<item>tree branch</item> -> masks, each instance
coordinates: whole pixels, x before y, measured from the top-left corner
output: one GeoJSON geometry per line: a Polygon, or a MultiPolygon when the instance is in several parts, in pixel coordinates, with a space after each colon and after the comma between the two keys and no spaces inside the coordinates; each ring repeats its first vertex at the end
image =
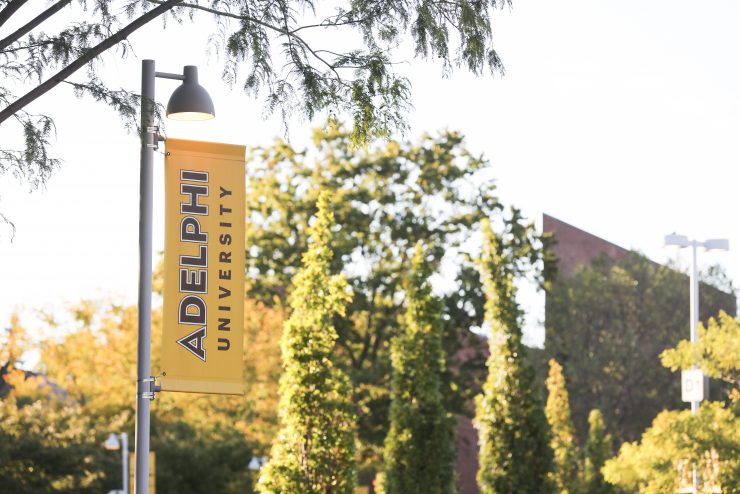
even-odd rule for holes
{"type": "MultiPolygon", "coordinates": [[[[287,31],[284,31],[283,29],[260,20],[254,17],[232,13],[226,11],[222,11],[196,4],[186,3],[181,3],[180,6],[199,10],[220,16],[241,20],[247,20],[254,23],[275,31],[282,34],[287,35],[291,34],[287,31]]],[[[161,5],[167,2],[160,0],[147,0],[151,3],[161,5]]]]}
{"type": "Polygon", "coordinates": [[[61,0],[56,3],[27,23],[8,36],[1,40],[0,41],[0,50],[2,50],[29,32],[70,3],[73,0],[61,0]]]}
{"type": "Polygon", "coordinates": [[[28,0],[10,0],[3,10],[0,13],[0,27],[12,17],[14,13],[24,5],[28,0]]]}
{"type": "Polygon", "coordinates": [[[365,361],[370,350],[372,334],[373,318],[375,310],[375,302],[378,286],[377,284],[373,286],[371,291],[366,324],[366,331],[363,343],[363,348],[358,360],[360,364],[365,361]]]}
{"type": "Polygon", "coordinates": [[[81,56],[49,79],[12,103],[0,112],[0,124],[32,102],[56,86],[99,55],[127,38],[131,34],[148,22],[178,5],[183,0],[167,0],[129,24],[115,34],[88,50],[81,56]]]}
{"type": "Polygon", "coordinates": [[[4,49],[0,48],[0,54],[6,55],[14,53],[25,50],[33,50],[33,49],[51,45],[54,43],[51,39],[46,41],[24,45],[17,45],[12,48],[4,49]]]}
{"type": "Polygon", "coordinates": [[[325,28],[328,27],[338,27],[346,25],[359,24],[365,22],[372,17],[366,18],[353,20],[341,21],[336,20],[332,22],[328,18],[318,24],[313,24],[300,26],[290,31],[291,35],[297,32],[305,29],[309,29],[319,27],[325,28]]]}

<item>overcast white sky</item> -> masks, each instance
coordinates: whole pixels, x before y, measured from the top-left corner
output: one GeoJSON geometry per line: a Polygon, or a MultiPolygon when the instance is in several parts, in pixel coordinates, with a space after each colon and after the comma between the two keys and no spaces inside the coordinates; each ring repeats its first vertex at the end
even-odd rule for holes
{"type": "MultiPolygon", "coordinates": [[[[731,252],[700,254],[700,265],[720,262],[735,280],[740,280],[740,224],[737,220],[740,113],[740,67],[737,62],[737,48],[740,44],[740,4],[732,0],[697,2],[670,0],[573,1],[515,0],[513,7],[495,15],[495,44],[506,66],[506,76],[476,78],[460,71],[444,81],[437,66],[416,61],[400,67],[412,79],[414,107],[409,137],[446,128],[460,130],[468,137],[468,147],[489,157],[503,202],[520,207],[529,218],[540,221],[543,211],[625,247],[638,249],[661,263],[677,253],[661,247],[663,235],[674,231],[698,238],[729,237],[731,252]]],[[[84,297],[111,296],[134,302],[137,280],[138,140],[124,132],[112,111],[97,104],[74,98],[66,88],[59,88],[38,101],[37,109],[55,116],[59,131],[54,151],[66,161],[44,190],[31,193],[11,177],[0,178],[0,209],[18,225],[12,244],[4,230],[0,238],[0,323],[4,324],[13,310],[53,309],[84,297]]],[[[200,66],[200,80],[213,96],[218,118],[201,124],[167,123],[168,136],[254,145],[268,142],[282,131],[277,119],[263,120],[260,104],[221,83],[219,60],[205,55],[206,32],[175,26],[163,33],[156,21],[131,38],[136,54],[124,60],[106,57],[105,71],[121,87],[139,90],[141,58],[156,58],[158,70],[176,72],[188,63],[200,66]]],[[[155,250],[162,250],[162,155],[155,160],[155,250]]],[[[528,327],[529,342],[540,342],[541,298],[525,295],[522,302],[532,314],[528,327]]],[[[290,137],[297,146],[307,141],[311,123],[295,121],[290,137]]],[[[177,82],[157,80],[157,94],[164,103],[177,82]]]]}

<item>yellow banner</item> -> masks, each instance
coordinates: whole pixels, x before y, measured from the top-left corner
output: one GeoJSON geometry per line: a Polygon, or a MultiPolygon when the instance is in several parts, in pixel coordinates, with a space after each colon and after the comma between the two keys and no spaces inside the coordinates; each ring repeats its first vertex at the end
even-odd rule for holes
{"type": "Polygon", "coordinates": [[[162,363],[161,387],[165,391],[174,391],[225,394],[243,394],[243,317],[245,258],[244,240],[245,212],[245,146],[167,139],[165,165],[165,250],[162,363]]]}

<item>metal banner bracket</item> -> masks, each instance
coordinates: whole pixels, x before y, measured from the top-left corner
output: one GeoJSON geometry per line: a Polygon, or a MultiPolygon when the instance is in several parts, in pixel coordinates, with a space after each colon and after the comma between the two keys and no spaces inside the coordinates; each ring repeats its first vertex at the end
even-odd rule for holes
{"type": "Polygon", "coordinates": [[[156,393],[161,391],[161,386],[157,385],[155,376],[150,376],[150,377],[137,382],[137,394],[143,399],[148,399],[151,401],[155,399],[156,393]]]}
{"type": "Polygon", "coordinates": [[[163,141],[164,139],[159,133],[159,126],[147,126],[145,134],[145,143],[146,147],[154,150],[158,150],[158,145],[159,141],[163,141]]]}

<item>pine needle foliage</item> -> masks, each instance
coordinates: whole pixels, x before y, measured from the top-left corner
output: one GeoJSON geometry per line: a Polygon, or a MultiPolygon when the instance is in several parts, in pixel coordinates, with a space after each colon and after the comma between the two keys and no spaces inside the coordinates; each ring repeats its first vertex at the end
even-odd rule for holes
{"type": "Polygon", "coordinates": [[[522,342],[521,311],[516,301],[516,292],[511,271],[504,259],[503,250],[488,222],[484,221],[482,227],[484,237],[481,268],[486,295],[486,321],[490,329],[490,355],[487,363],[488,375],[481,394],[477,397],[475,423],[479,433],[479,468],[477,478],[481,494],[550,494],[554,491],[549,475],[552,468],[552,457],[546,419],[536,392],[533,369],[526,364],[522,342]]]}
{"type": "Polygon", "coordinates": [[[610,434],[607,434],[603,415],[600,410],[595,409],[590,412],[588,419],[589,428],[587,440],[584,449],[585,457],[583,487],[583,492],[589,494],[613,494],[617,492],[615,487],[607,483],[604,478],[601,470],[606,462],[612,455],[612,438],[610,434]]]}
{"type": "Polygon", "coordinates": [[[476,75],[504,73],[503,64],[493,44],[493,19],[496,11],[510,5],[509,0],[472,1],[342,0],[327,3],[313,0],[148,0],[56,0],[52,2],[29,2],[25,0],[0,0],[0,103],[0,125],[9,120],[20,137],[25,137],[25,147],[0,143],[0,174],[7,170],[41,186],[60,161],[49,156],[51,115],[28,113],[38,99],[65,82],[79,96],[89,96],[118,112],[126,126],[133,126],[140,96],[126,90],[109,86],[112,81],[101,68],[112,60],[123,59],[134,52],[133,34],[141,30],[154,35],[164,30],[173,46],[190,32],[177,32],[189,22],[209,34],[206,49],[220,60],[222,79],[230,86],[239,87],[262,102],[265,116],[276,115],[286,124],[295,115],[310,120],[334,111],[352,120],[352,141],[356,146],[409,129],[406,115],[411,105],[411,83],[397,68],[405,57],[400,47],[411,44],[416,58],[432,60],[444,76],[463,69],[476,75]]]}
{"type": "Polygon", "coordinates": [[[405,311],[401,333],[393,339],[391,351],[392,369],[392,401],[390,411],[390,429],[385,441],[384,459],[385,465],[384,494],[452,494],[456,492],[454,470],[454,434],[452,418],[444,409],[441,376],[445,366],[445,356],[442,345],[443,333],[441,300],[432,295],[429,280],[431,270],[421,244],[417,244],[412,263],[412,269],[407,281],[405,311]]]}
{"type": "Polygon", "coordinates": [[[548,396],[545,411],[546,416],[551,432],[551,440],[550,444],[554,454],[554,469],[551,475],[559,494],[572,494],[577,491],[579,454],[578,448],[575,442],[567,389],[566,389],[562,366],[554,359],[549,359],[549,374],[546,381],[548,396]]]}
{"type": "Polygon", "coordinates": [[[290,304],[293,313],[286,322],[281,343],[283,363],[283,374],[280,381],[279,432],[271,450],[270,459],[263,469],[257,488],[262,494],[354,494],[356,482],[355,446],[356,437],[355,424],[356,419],[351,400],[352,391],[349,379],[334,363],[334,353],[337,334],[333,324],[334,315],[342,315],[350,298],[343,275],[329,275],[329,267],[333,254],[330,245],[334,223],[327,192],[319,196],[317,216],[310,230],[312,241],[303,257],[303,265],[294,278],[290,304]]]}

